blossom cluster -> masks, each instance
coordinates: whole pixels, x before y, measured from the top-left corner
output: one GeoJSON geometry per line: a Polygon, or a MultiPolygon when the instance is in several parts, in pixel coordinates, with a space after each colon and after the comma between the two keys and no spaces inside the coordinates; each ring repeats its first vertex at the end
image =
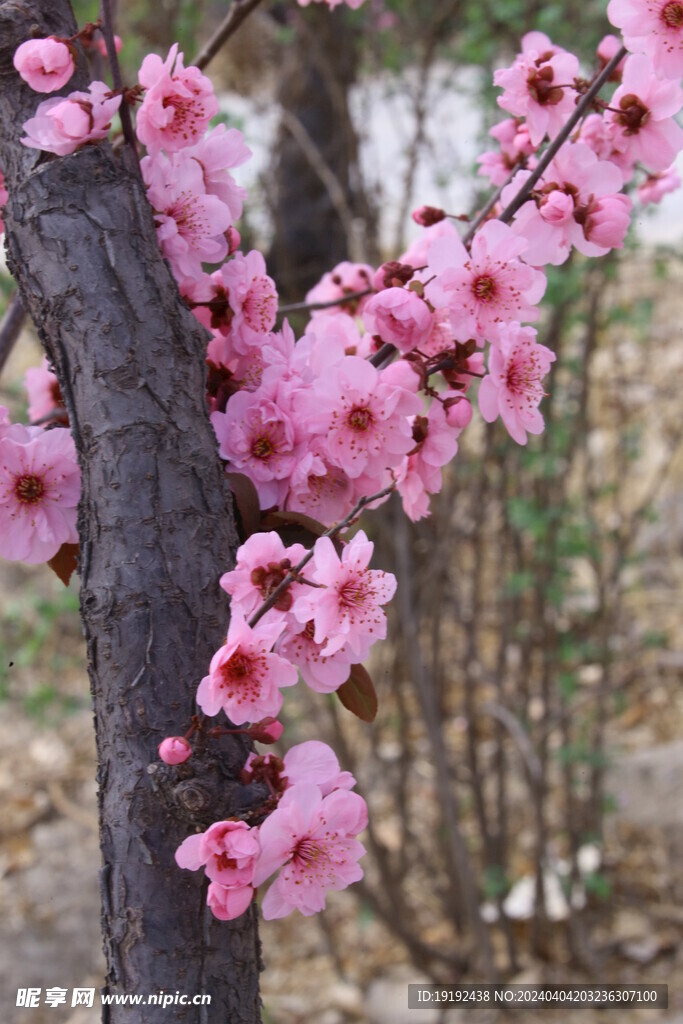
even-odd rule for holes
{"type": "MultiPolygon", "coordinates": [[[[412,216],[425,230],[406,251],[379,267],[345,261],[326,273],[306,297],[312,315],[298,340],[287,321],[277,326],[278,294],[260,251],[243,252],[236,224],[246,195],[231,173],[251,156],[240,131],[210,124],[219,107],[211,81],[173,46],[165,59],[148,54],[125,100],[141,100],[135,120],[142,170],[160,247],[187,305],[207,331],[207,399],[220,455],[228,472],[249,478],[262,512],[313,517],[321,534],[312,548],[286,543],[276,531],[251,533],[238,550],[236,565],[220,579],[231,600],[230,627],[196,692],[204,716],[226,715],[228,729],[265,743],[279,740],[283,691],[302,681],[320,694],[338,692],[387,629],[384,608],[396,589],[394,576],[369,567],[374,546],[361,531],[345,542],[340,535],[362,503],[376,505],[395,488],[412,520],[428,516],[430,498],[442,488],[442,470],[457,454],[459,435],[472,419],[471,387],[478,379],[477,402],[484,421],[500,420],[519,445],[545,427],[540,406],[554,353],[539,341],[535,325],[546,286],[545,266],[563,264],[573,250],[595,258],[623,245],[634,201],[655,202],[680,183],[671,163],[683,146],[683,131],[674,119],[683,104],[683,4],[658,0],[610,0],[608,16],[624,33],[627,57],[617,36],[606,36],[598,48],[593,79],[610,63],[612,96],[584,104],[573,131],[560,146],[558,138],[591,84],[576,58],[538,31],[526,34],[512,66],[495,71],[500,106],[510,115],[490,130],[499,147],[480,156],[480,171],[501,193],[462,237],[445,211],[424,205],[412,216]],[[551,160],[540,149],[556,141],[551,160]]],[[[230,920],[247,910],[258,886],[280,871],[263,901],[264,917],[321,910],[327,893],[361,877],[359,836],[368,811],[328,747],[313,740],[280,757],[250,755],[244,780],[265,784],[268,795],[258,824],[228,819],[186,839],[176,854],[180,867],[205,870],[210,882],[207,902],[216,916],[230,920]]],[[[11,557],[43,561],[74,536],[78,473],[63,417],[57,382],[46,364],[27,378],[32,420],[53,419],[51,429],[13,427],[0,409],[0,516],[11,520],[11,557]]],[[[26,124],[24,144],[62,157],[105,138],[123,96],[94,81],[87,92],[44,101],[26,124]]],[[[39,92],[63,88],[74,69],[70,41],[50,39],[23,44],[14,57],[18,72],[39,92]]],[[[164,739],[159,754],[169,765],[181,766],[192,755],[189,736],[164,739]]]]}
{"type": "Polygon", "coordinates": [[[272,795],[270,801],[274,807],[260,826],[251,826],[241,820],[227,820],[214,823],[205,832],[188,837],[175,852],[179,867],[194,870],[203,868],[209,880],[207,903],[217,918],[229,920],[241,915],[251,903],[257,887],[279,872],[262,901],[262,913],[266,920],[281,918],[296,908],[306,917],[324,909],[327,892],[342,889],[361,878],[363,873],[357,862],[365,851],[357,836],[367,825],[367,807],[364,800],[351,790],[356,782],[349,772],[341,772],[334,752],[323,742],[309,741],[292,747],[283,758],[250,755],[242,772],[246,781],[265,781],[272,795]]]}

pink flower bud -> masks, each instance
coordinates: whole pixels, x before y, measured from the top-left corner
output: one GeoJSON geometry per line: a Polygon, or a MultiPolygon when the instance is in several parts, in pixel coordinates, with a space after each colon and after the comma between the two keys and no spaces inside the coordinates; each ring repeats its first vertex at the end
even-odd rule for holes
{"type": "Polygon", "coordinates": [[[542,199],[540,204],[539,211],[542,218],[548,223],[554,226],[564,224],[573,216],[574,208],[574,203],[572,198],[569,194],[555,189],[542,199]]]}
{"type": "Polygon", "coordinates": [[[75,68],[71,50],[67,44],[53,37],[41,39],[27,40],[18,47],[13,58],[14,66],[24,81],[37,92],[50,93],[62,88],[70,79],[75,68]]]}
{"type": "Polygon", "coordinates": [[[584,234],[587,240],[605,248],[622,248],[624,237],[629,227],[632,202],[629,197],[620,193],[605,196],[592,202],[589,207],[588,214],[584,223],[584,234]]]}
{"type": "Polygon", "coordinates": [[[165,738],[159,746],[158,751],[160,759],[165,763],[169,765],[178,765],[183,763],[189,759],[192,753],[192,749],[188,741],[182,737],[175,736],[165,738]]]}
{"type": "Polygon", "coordinates": [[[446,421],[450,427],[461,430],[468,426],[472,418],[472,407],[470,401],[464,397],[456,401],[451,405],[448,404],[450,400],[446,399],[446,421]]]}
{"type": "Polygon", "coordinates": [[[412,219],[418,224],[425,227],[431,226],[445,219],[447,215],[445,211],[439,208],[428,206],[422,206],[413,211],[412,215],[412,219]]]}
{"type": "Polygon", "coordinates": [[[403,264],[397,261],[390,261],[381,265],[372,277],[372,287],[378,291],[391,287],[395,287],[406,284],[410,281],[414,274],[415,268],[408,264],[403,264]]]}
{"type": "MultiPolygon", "coordinates": [[[[105,58],[108,56],[106,44],[106,40],[102,37],[99,37],[94,44],[95,48],[100,55],[105,58]]],[[[116,54],[120,53],[123,45],[121,38],[115,34],[114,39],[116,54]]]]}
{"type": "Polygon", "coordinates": [[[241,243],[241,236],[238,230],[231,225],[224,234],[228,243],[228,255],[231,255],[238,250],[241,243]]]}
{"type": "Polygon", "coordinates": [[[258,742],[265,744],[271,744],[277,742],[283,733],[284,729],[283,725],[276,718],[268,717],[250,727],[249,732],[251,737],[258,742]]]}

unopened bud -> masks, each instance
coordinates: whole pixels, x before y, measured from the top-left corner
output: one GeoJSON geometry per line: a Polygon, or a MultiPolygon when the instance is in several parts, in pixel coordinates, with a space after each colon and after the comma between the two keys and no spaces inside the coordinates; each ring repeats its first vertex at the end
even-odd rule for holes
{"type": "Polygon", "coordinates": [[[232,226],[230,226],[225,233],[225,237],[228,244],[228,255],[232,255],[239,247],[241,243],[241,236],[238,230],[232,226]]]}
{"type": "Polygon", "coordinates": [[[412,212],[412,218],[419,226],[428,227],[440,222],[447,217],[446,212],[442,209],[429,206],[422,206],[412,212]]]}
{"type": "Polygon", "coordinates": [[[158,751],[160,759],[168,765],[178,765],[183,763],[189,759],[192,753],[192,749],[190,743],[183,737],[174,736],[165,738],[159,746],[158,751]]]}
{"type": "Polygon", "coordinates": [[[252,739],[263,744],[271,744],[276,742],[281,736],[284,730],[283,725],[275,718],[269,717],[264,719],[260,722],[252,725],[249,729],[249,733],[252,739]]]}

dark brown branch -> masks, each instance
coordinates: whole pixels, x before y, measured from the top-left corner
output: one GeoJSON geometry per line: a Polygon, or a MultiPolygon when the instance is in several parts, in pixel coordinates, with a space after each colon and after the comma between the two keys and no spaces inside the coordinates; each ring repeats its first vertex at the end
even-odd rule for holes
{"type": "Polygon", "coordinates": [[[221,24],[214,34],[201,50],[192,64],[203,70],[232,35],[233,35],[248,16],[258,5],[262,0],[233,0],[226,16],[221,24]]]}
{"type": "Polygon", "coordinates": [[[119,112],[124,138],[135,157],[135,165],[138,163],[137,141],[129,108],[123,93],[124,86],[114,38],[113,16],[111,0],[101,0],[101,30],[104,36],[111,71],[114,90],[122,92],[119,112]]]}
{"type": "Polygon", "coordinates": [[[292,312],[320,310],[330,308],[362,298],[373,293],[373,289],[369,288],[361,291],[353,292],[336,299],[323,302],[312,303],[302,302],[289,304],[282,306],[278,309],[278,315],[285,314],[292,312]]]}

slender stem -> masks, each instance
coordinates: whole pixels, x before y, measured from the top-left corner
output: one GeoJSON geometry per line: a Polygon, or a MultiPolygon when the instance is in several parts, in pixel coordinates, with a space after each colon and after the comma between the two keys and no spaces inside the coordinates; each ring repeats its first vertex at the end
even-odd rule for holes
{"type": "MultiPolygon", "coordinates": [[[[248,625],[253,628],[268,611],[274,606],[281,595],[296,578],[306,565],[310,562],[314,555],[314,549],[311,549],[287,575],[248,621],[248,625]]],[[[350,524],[359,512],[368,505],[391,494],[397,485],[394,483],[373,495],[360,498],[356,504],[346,516],[320,536],[333,538],[343,529],[350,524]]]]}
{"type": "Polygon", "coordinates": [[[309,303],[305,302],[294,303],[282,306],[278,310],[278,314],[284,314],[292,312],[326,309],[362,298],[373,293],[373,288],[368,288],[363,290],[347,294],[339,298],[323,302],[309,303]]]}
{"type": "Polygon", "coordinates": [[[257,7],[261,0],[233,0],[226,16],[214,34],[203,47],[192,64],[201,69],[205,68],[212,59],[252,11],[257,7]]]}
{"type": "Polygon", "coordinates": [[[518,162],[511,170],[505,181],[499,186],[476,216],[471,223],[462,239],[464,245],[468,245],[479,227],[486,219],[488,215],[500,198],[504,189],[508,186],[518,171],[524,169],[524,165],[518,162]]]}
{"type": "Polygon", "coordinates": [[[552,141],[542,155],[537,166],[514,198],[497,219],[507,224],[527,199],[550,162],[567,139],[576,125],[590,107],[594,98],[611,75],[628,51],[622,46],[597,76],[588,90],[577,104],[574,111],[560,132],[552,141]]]}
{"type": "Polygon", "coordinates": [[[20,294],[17,290],[10,299],[5,313],[0,324],[0,373],[4,366],[20,333],[26,317],[26,312],[24,308],[20,294]]]}
{"type": "Polygon", "coordinates": [[[104,36],[111,71],[114,90],[121,91],[121,101],[119,112],[124,138],[135,156],[135,164],[139,166],[138,160],[137,143],[129,108],[125,100],[123,81],[114,38],[112,5],[111,0],[101,0],[101,30],[104,36]]]}

